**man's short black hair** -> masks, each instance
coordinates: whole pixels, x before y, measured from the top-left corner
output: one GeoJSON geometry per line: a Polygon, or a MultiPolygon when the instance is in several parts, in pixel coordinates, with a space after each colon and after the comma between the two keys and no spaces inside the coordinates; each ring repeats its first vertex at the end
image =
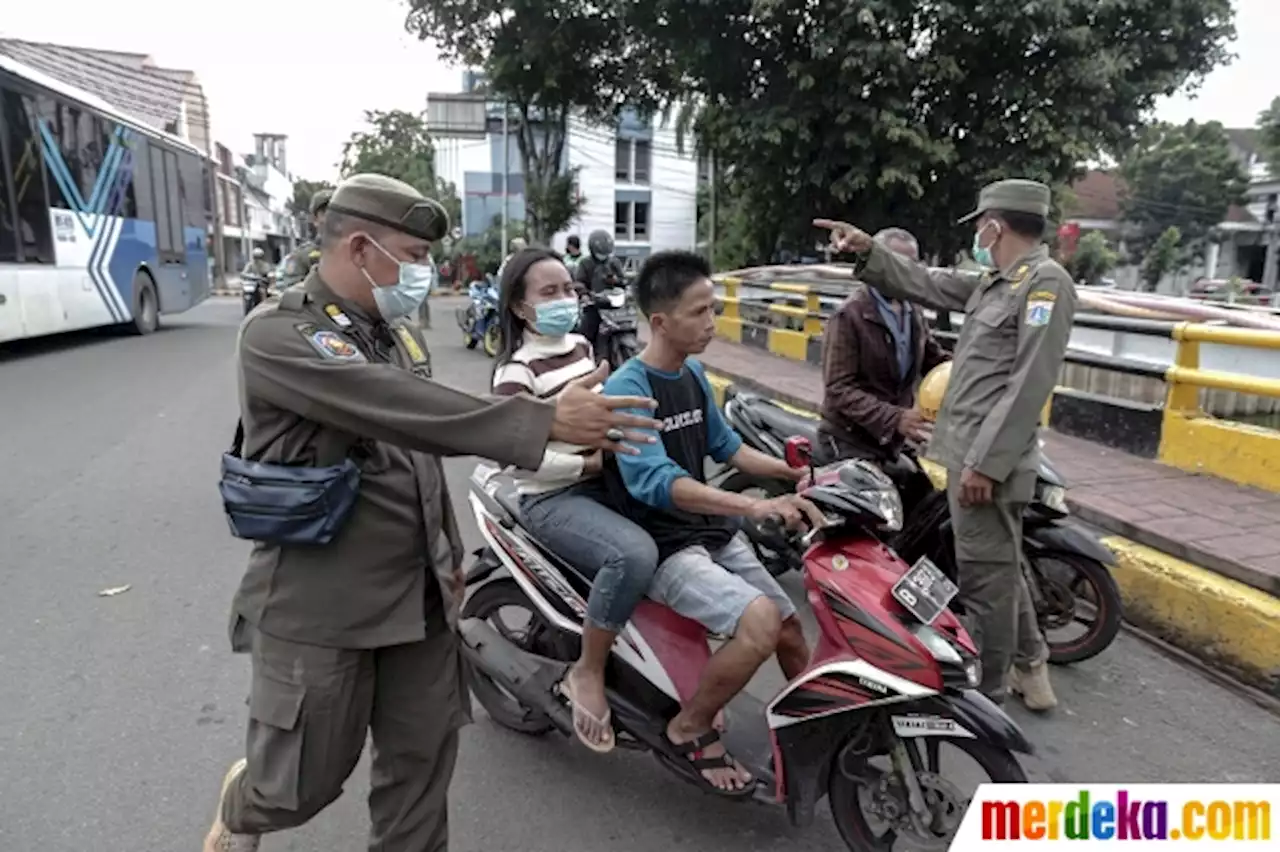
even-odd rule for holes
{"type": "Polygon", "coordinates": [[[991,212],[999,219],[1014,233],[1019,236],[1030,239],[1043,239],[1047,229],[1047,221],[1045,217],[1035,214],[1017,211],[1004,211],[996,210],[991,212]]]}
{"type": "Polygon", "coordinates": [[[641,310],[646,316],[669,310],[678,302],[687,288],[703,279],[711,279],[712,271],[707,259],[696,253],[683,250],[671,250],[655,253],[646,259],[637,276],[634,287],[636,299],[641,310]]]}
{"type": "Polygon", "coordinates": [[[580,248],[580,238],[576,235],[572,235],[567,238],[566,243],[566,248],[580,248]]]}

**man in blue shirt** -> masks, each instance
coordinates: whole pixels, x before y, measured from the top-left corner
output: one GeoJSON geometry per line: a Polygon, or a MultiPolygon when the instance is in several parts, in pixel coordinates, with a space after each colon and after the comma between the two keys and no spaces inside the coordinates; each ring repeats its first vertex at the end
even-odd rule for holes
{"type": "Polygon", "coordinates": [[[604,394],[650,397],[658,401],[657,411],[649,413],[663,424],[656,443],[639,445],[639,455],[613,457],[606,480],[629,516],[652,534],[661,562],[648,596],[705,626],[711,632],[731,637],[709,661],[696,694],[669,724],[666,734],[675,750],[687,757],[712,790],[731,795],[749,791],[752,778],[726,752],[712,721],[775,651],[788,679],[805,670],[810,654],[793,604],[738,532],[741,516],[759,521],[777,515],[791,528],[824,523],[823,515],[812,503],[792,494],[768,500],[724,491],[705,484],[706,457],[758,476],[797,480],[804,474],[747,446],[724,421],[700,364],[688,357],[704,351],[715,335],[715,294],[707,261],[694,253],[675,251],[654,254],[644,263],[635,284],[637,302],[650,321],[651,338],[645,349],[611,376],[604,386],[604,394]]]}

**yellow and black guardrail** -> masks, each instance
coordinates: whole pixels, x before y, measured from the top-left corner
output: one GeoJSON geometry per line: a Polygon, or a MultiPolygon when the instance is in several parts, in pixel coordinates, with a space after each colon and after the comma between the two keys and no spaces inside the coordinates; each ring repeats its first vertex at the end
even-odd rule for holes
{"type": "MultiPolygon", "coordinates": [[[[1067,363],[1166,383],[1164,402],[1151,404],[1059,386],[1046,409],[1046,423],[1058,431],[1164,463],[1183,470],[1216,476],[1240,484],[1280,492],[1280,431],[1205,415],[1200,394],[1215,389],[1280,400],[1280,380],[1201,369],[1200,345],[1204,343],[1280,351],[1280,332],[1200,324],[1082,314],[1076,318],[1075,326],[1123,333],[1163,337],[1177,343],[1172,366],[1076,351],[1067,352],[1067,363]]],[[[716,280],[724,288],[716,327],[719,337],[795,360],[821,364],[822,330],[827,316],[821,301],[825,294],[809,284],[747,281],[724,275],[716,280]],[[742,298],[743,288],[772,291],[781,295],[779,301],[742,298]]],[[[954,345],[955,333],[934,331],[944,346],[954,345]]]]}

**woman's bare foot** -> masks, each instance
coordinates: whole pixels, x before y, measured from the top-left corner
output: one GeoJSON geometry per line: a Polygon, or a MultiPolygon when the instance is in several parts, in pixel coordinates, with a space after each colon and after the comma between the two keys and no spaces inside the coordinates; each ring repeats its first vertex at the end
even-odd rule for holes
{"type": "Polygon", "coordinates": [[[609,705],[607,700],[603,675],[590,672],[575,664],[568,672],[560,689],[571,704],[575,731],[580,741],[590,749],[599,753],[606,753],[612,750],[616,744],[609,705]]]}

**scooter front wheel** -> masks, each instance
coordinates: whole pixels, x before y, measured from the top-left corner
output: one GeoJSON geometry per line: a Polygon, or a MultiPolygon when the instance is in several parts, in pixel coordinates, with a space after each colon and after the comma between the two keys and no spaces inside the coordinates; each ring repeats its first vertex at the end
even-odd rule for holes
{"type": "Polygon", "coordinates": [[[948,849],[971,797],[963,797],[943,774],[939,745],[946,744],[961,751],[984,772],[991,783],[1027,783],[1026,774],[1013,753],[997,745],[970,738],[922,737],[904,742],[916,752],[921,765],[915,771],[933,816],[928,837],[913,829],[902,830],[909,822],[909,809],[901,782],[889,772],[864,764],[863,773],[852,778],[838,759],[831,770],[829,793],[830,807],[838,831],[850,852],[892,852],[900,836],[905,842],[905,848],[934,852],[948,849]]]}

